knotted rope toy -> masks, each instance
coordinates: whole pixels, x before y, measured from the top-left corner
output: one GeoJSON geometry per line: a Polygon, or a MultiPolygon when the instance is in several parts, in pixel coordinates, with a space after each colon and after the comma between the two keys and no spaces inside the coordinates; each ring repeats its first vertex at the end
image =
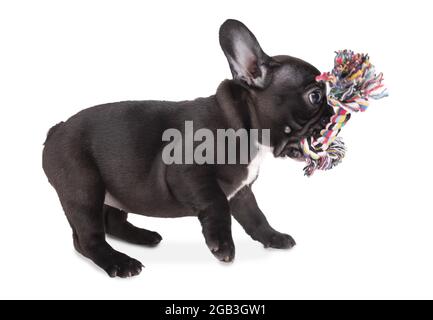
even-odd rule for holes
{"type": "Polygon", "coordinates": [[[332,71],[323,73],[316,77],[316,81],[322,81],[328,83],[330,89],[327,97],[327,101],[330,107],[334,108],[335,114],[331,118],[325,129],[321,131],[321,136],[316,139],[311,137],[302,139],[301,144],[304,154],[305,160],[307,164],[304,170],[305,176],[311,176],[315,170],[327,170],[331,169],[341,162],[345,155],[346,148],[341,138],[337,137],[340,131],[350,118],[352,112],[362,112],[366,111],[369,105],[369,98],[378,99],[388,96],[387,91],[382,83],[383,79],[383,73],[376,74],[374,66],[370,62],[368,54],[355,53],[349,50],[337,51],[334,61],[334,67],[332,71]]]}

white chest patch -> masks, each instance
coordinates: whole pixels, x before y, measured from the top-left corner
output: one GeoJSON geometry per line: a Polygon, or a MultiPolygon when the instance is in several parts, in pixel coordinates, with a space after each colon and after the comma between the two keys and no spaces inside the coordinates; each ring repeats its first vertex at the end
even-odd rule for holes
{"type": "Polygon", "coordinates": [[[239,192],[244,186],[248,185],[254,181],[257,178],[259,171],[260,166],[264,159],[267,153],[272,152],[272,148],[262,145],[260,145],[257,153],[253,160],[250,162],[247,168],[248,172],[247,176],[241,183],[232,193],[227,196],[228,201],[229,200],[239,192]]]}

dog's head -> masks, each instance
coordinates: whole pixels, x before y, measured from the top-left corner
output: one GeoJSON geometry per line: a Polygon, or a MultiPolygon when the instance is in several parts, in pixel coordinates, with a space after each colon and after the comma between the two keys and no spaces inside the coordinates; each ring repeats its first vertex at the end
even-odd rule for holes
{"type": "Polygon", "coordinates": [[[261,128],[271,128],[271,143],[275,156],[288,156],[295,159],[303,158],[299,140],[307,136],[319,136],[321,130],[325,127],[333,113],[332,108],[328,106],[326,99],[326,85],[318,82],[314,79],[321,73],[314,66],[302,60],[292,57],[283,55],[271,57],[264,53],[253,33],[241,22],[234,20],[228,20],[220,27],[220,43],[226,57],[227,57],[234,80],[246,89],[251,102],[255,108],[261,128]]]}

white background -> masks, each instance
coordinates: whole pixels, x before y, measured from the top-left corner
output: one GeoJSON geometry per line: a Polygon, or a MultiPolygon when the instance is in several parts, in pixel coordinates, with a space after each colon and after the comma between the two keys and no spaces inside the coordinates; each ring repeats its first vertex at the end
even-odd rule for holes
{"type": "Polygon", "coordinates": [[[431,146],[432,94],[431,10],[429,1],[411,1],[410,5],[395,1],[213,1],[80,1],[13,1],[0,2],[0,124],[1,147],[0,298],[139,298],[143,299],[186,298],[262,299],[343,298],[433,298],[433,238],[431,146]],[[319,172],[309,179],[303,176],[302,164],[287,160],[266,159],[254,188],[259,204],[274,227],[293,236],[299,245],[291,251],[266,250],[247,236],[235,221],[233,228],[237,254],[234,264],[224,265],[216,261],[205,246],[198,221],[194,218],[166,220],[136,216],[130,219],[138,225],[158,232],[165,238],[158,248],[150,249],[109,240],[114,247],[140,260],[146,267],[140,276],[127,280],[113,279],[73,251],[71,232],[56,195],[41,169],[42,144],[49,127],[86,107],[106,102],[135,99],[183,100],[213,94],[221,81],[231,75],[218,41],[218,27],[227,18],[240,19],[253,31],[268,55],[287,54],[302,58],[325,72],[331,69],[335,50],[346,48],[369,53],[377,69],[384,72],[391,97],[372,104],[368,112],[354,116],[342,134],[349,148],[344,164],[329,172],[319,172]]]}

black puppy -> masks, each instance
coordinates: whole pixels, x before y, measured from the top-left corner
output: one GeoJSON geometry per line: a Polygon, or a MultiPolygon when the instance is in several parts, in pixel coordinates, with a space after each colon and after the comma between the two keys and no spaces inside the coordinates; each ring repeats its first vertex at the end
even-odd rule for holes
{"type": "Polygon", "coordinates": [[[163,239],[158,233],[138,228],[127,222],[127,212],[158,217],[198,216],[205,239],[211,251],[220,261],[231,262],[236,254],[231,233],[231,214],[240,223],[248,234],[266,247],[290,248],[296,244],[289,235],[278,232],[271,227],[255,201],[251,186],[257,176],[260,157],[263,151],[269,150],[277,157],[301,158],[300,139],[305,136],[317,136],[329,120],[333,110],[326,105],[326,87],[314,79],[320,72],[311,65],[299,59],[288,56],[269,56],[264,53],[254,35],[240,21],[228,20],[220,28],[220,43],[231,69],[233,80],[224,80],[214,96],[183,102],[149,101],[128,101],[102,105],[83,110],[65,122],[59,123],[48,132],[43,153],[43,168],[50,182],[56,190],[73,232],[73,239],[76,250],[93,261],[111,276],[127,277],[139,274],[143,266],[140,262],[114,250],[105,240],[105,233],[135,244],[156,245],[163,239]],[[161,138],[167,129],[177,129],[184,133],[185,121],[192,121],[195,129],[206,128],[212,132],[221,129],[269,130],[270,136],[267,145],[264,141],[258,140],[258,151],[248,158],[248,163],[214,164],[182,163],[167,164],[163,159],[163,151],[168,143],[161,138]]]}

